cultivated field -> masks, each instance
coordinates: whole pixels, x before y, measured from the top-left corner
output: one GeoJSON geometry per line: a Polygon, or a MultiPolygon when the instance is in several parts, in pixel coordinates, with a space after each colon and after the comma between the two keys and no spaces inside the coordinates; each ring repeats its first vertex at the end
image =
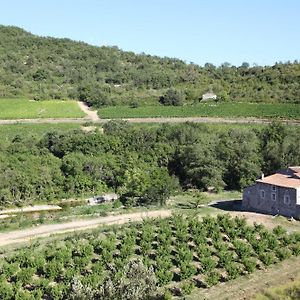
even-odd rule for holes
{"type": "Polygon", "coordinates": [[[232,118],[237,117],[244,118],[252,117],[259,118],[300,119],[300,104],[292,104],[274,103],[270,104],[262,103],[206,103],[204,104],[199,104],[195,106],[180,106],[176,107],[172,106],[144,106],[133,108],[122,106],[109,107],[103,108],[98,111],[100,118],[135,118],[158,117],[217,117],[232,118]]]}
{"type": "Polygon", "coordinates": [[[68,123],[64,124],[23,124],[1,125],[0,128],[0,140],[7,139],[9,140],[12,139],[17,135],[24,137],[32,136],[36,136],[40,137],[44,134],[51,131],[58,131],[58,132],[71,130],[80,129],[80,124],[75,124],[68,123]]]}
{"type": "Polygon", "coordinates": [[[85,114],[81,110],[78,105],[76,101],[61,101],[57,100],[39,101],[35,101],[24,99],[0,99],[0,119],[25,119],[48,118],[78,118],[85,117],[85,114]]]}
{"type": "Polygon", "coordinates": [[[220,215],[216,218],[204,217],[201,222],[197,217],[183,217],[179,215],[175,215],[167,219],[159,219],[154,222],[146,219],[143,223],[125,226],[121,229],[108,230],[106,234],[99,232],[78,235],[66,240],[40,247],[32,246],[9,257],[2,259],[0,269],[0,299],[11,299],[17,296],[23,299],[29,299],[30,295],[37,299],[64,299],[70,291],[70,286],[74,279],[79,280],[80,284],[87,285],[94,290],[98,290],[112,270],[117,269],[119,275],[131,259],[140,258],[147,267],[153,266],[158,285],[164,289],[170,290],[173,295],[181,295],[190,293],[195,287],[205,289],[221,282],[226,282],[244,275],[248,275],[258,269],[262,269],[291,257],[300,255],[300,233],[287,234],[282,227],[276,227],[272,231],[268,230],[262,225],[249,226],[243,218],[232,218],[227,215],[220,215]]]}

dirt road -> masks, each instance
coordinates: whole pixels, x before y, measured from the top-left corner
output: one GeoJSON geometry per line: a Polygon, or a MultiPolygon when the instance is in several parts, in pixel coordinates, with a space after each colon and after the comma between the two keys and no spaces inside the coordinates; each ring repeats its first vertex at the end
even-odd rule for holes
{"type": "MultiPolygon", "coordinates": [[[[122,120],[126,121],[130,123],[183,123],[187,122],[198,123],[208,123],[241,124],[268,124],[275,120],[268,119],[246,118],[223,118],[201,117],[188,117],[184,118],[178,117],[160,117],[162,118],[156,117],[158,118],[132,118],[114,119],[115,120],[122,120]]],[[[92,119],[88,117],[82,118],[55,118],[33,119],[20,119],[4,120],[0,120],[0,125],[19,124],[49,124],[68,123],[72,123],[83,124],[87,122],[91,122],[97,124],[102,124],[108,122],[113,119],[99,119],[97,115],[97,121],[95,115],[92,119]]],[[[289,125],[295,125],[300,126],[300,120],[279,120],[282,124],[289,125]]]]}
{"type": "Polygon", "coordinates": [[[100,120],[98,116],[97,111],[95,111],[91,110],[91,109],[85,102],[79,101],[77,102],[80,108],[83,112],[87,114],[87,117],[85,117],[91,120],[89,121],[96,122],[100,121],[100,120]]]}
{"type": "Polygon", "coordinates": [[[94,228],[103,225],[122,224],[133,221],[140,221],[145,218],[167,217],[171,215],[171,210],[155,210],[157,211],[152,211],[132,213],[120,215],[110,216],[104,217],[100,217],[96,219],[74,221],[66,223],[57,224],[43,225],[33,228],[2,233],[0,233],[0,247],[3,246],[22,242],[26,242],[36,238],[44,237],[49,236],[52,234],[63,233],[82,230],[94,228]]]}

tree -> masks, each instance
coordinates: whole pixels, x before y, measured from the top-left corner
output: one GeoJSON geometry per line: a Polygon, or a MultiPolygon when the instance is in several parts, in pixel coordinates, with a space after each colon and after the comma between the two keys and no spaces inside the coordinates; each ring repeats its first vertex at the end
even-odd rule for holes
{"type": "Polygon", "coordinates": [[[258,140],[254,133],[248,130],[232,129],[227,132],[220,135],[219,143],[216,148],[218,158],[223,161],[225,172],[223,177],[228,189],[234,189],[239,190],[255,181],[260,173],[260,157],[258,151],[258,140]]]}
{"type": "Polygon", "coordinates": [[[157,290],[156,284],[157,282],[152,268],[147,269],[140,260],[134,260],[129,262],[124,271],[120,279],[114,279],[114,275],[108,277],[100,287],[99,291],[97,293],[97,297],[102,300],[142,300],[147,299],[155,294],[157,290]]]}
{"type": "Polygon", "coordinates": [[[179,106],[183,105],[184,98],[183,94],[173,89],[169,89],[164,95],[159,98],[159,102],[164,105],[169,106],[179,106]]]}
{"type": "Polygon", "coordinates": [[[260,135],[261,139],[261,150],[263,158],[263,169],[264,173],[268,174],[272,174],[277,170],[284,167],[284,141],[287,134],[287,130],[281,123],[277,122],[273,122],[262,130],[260,135]]]}

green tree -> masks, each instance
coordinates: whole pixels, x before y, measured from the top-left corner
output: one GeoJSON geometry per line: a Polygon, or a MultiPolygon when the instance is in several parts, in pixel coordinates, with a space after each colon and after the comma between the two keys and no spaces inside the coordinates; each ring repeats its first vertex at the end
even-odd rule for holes
{"type": "Polygon", "coordinates": [[[183,94],[178,91],[173,89],[168,89],[165,94],[159,98],[159,102],[164,105],[169,106],[179,106],[183,105],[184,98],[183,94]]]}

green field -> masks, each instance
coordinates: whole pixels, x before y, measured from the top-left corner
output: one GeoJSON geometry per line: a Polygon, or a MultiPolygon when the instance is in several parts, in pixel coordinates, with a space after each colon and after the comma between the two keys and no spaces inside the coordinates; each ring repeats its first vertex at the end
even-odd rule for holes
{"type": "Polygon", "coordinates": [[[228,118],[239,117],[273,118],[286,119],[300,119],[300,104],[295,104],[273,103],[272,104],[260,103],[206,103],[193,106],[143,106],[135,108],[131,108],[126,106],[122,106],[108,107],[100,109],[98,113],[101,118],[135,118],[158,117],[224,117],[228,118]]]}
{"type": "Polygon", "coordinates": [[[0,99],[0,119],[25,119],[48,118],[80,118],[85,116],[75,101],[47,100],[49,101],[36,101],[25,99],[0,99]]]}
{"type": "Polygon", "coordinates": [[[0,138],[2,141],[5,140],[9,140],[13,139],[16,135],[19,135],[23,137],[34,136],[40,136],[48,132],[53,131],[67,131],[71,130],[80,129],[80,125],[78,124],[60,123],[62,124],[23,124],[1,125],[0,128],[0,138]]]}
{"type": "MultiPolygon", "coordinates": [[[[161,289],[182,296],[189,293],[197,287],[202,288],[208,288],[221,282],[228,281],[244,275],[248,275],[258,269],[263,269],[271,265],[300,254],[300,236],[298,232],[289,234],[281,227],[276,227],[271,232],[262,225],[249,226],[244,219],[231,217],[227,215],[218,215],[216,219],[208,216],[200,220],[196,217],[175,215],[170,218],[153,221],[146,220],[142,223],[125,226],[121,229],[108,230],[106,234],[97,230],[92,233],[82,234],[43,246],[34,245],[30,247],[3,258],[0,263],[0,299],[84,299],[69,296],[74,292],[74,280],[85,290],[89,290],[93,295],[89,299],[120,299],[112,297],[105,297],[106,290],[101,287],[106,287],[110,280],[117,285],[119,279],[125,280],[124,272],[132,261],[141,261],[154,277],[154,284],[161,289]]],[[[131,292],[130,286],[126,292],[131,292]]]]}

